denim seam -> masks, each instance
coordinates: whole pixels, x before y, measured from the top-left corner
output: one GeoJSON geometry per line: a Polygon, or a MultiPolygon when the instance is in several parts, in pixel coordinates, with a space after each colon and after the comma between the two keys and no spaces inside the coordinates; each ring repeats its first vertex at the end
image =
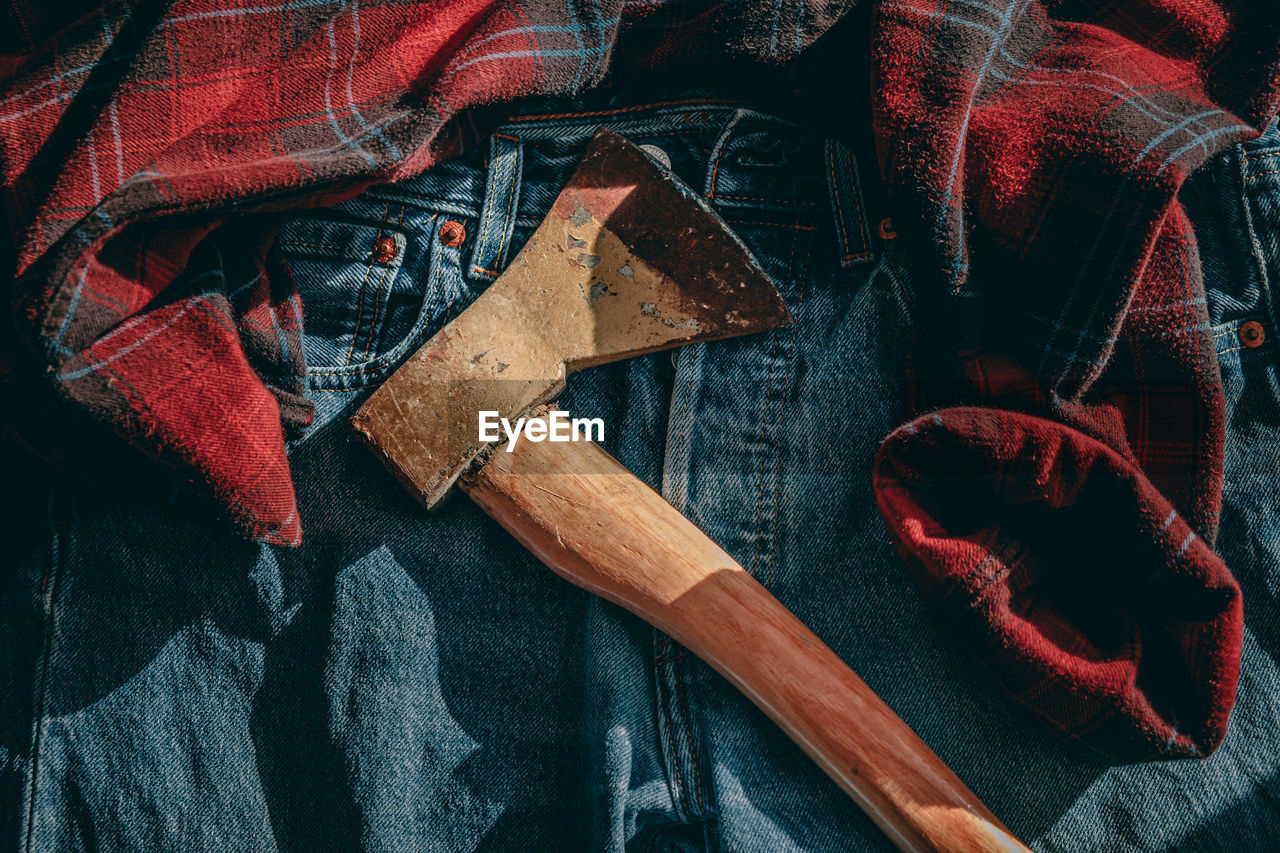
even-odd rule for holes
{"type": "MultiPolygon", "coordinates": [[[[508,177],[507,206],[493,265],[497,267],[503,266],[509,240],[513,234],[512,221],[513,215],[516,211],[520,185],[523,175],[523,146],[519,139],[515,139],[515,147],[510,177],[508,177]]],[[[483,272],[496,276],[500,273],[496,270],[479,270],[483,272]]]]}
{"type": "MultiPolygon", "coordinates": [[[[692,809],[681,767],[682,762],[676,748],[673,729],[676,723],[675,707],[669,707],[664,715],[671,764],[678,784],[680,805],[686,819],[692,818],[692,809]]],[[[662,663],[655,663],[656,675],[660,683],[665,684],[668,696],[678,690],[678,673],[672,670],[672,666],[678,659],[678,655],[671,654],[671,650],[677,648],[675,642],[664,635],[660,635],[663,644],[655,650],[655,661],[663,657],[662,663]],[[658,649],[664,649],[664,654],[657,654],[658,649]]],[[[680,458],[687,439],[687,430],[688,418],[681,420],[676,447],[676,459],[680,458]]],[[[661,704],[658,713],[663,713],[661,704]]]]}
{"type": "Polygon", "coordinates": [[[825,148],[832,197],[834,201],[837,221],[839,227],[837,237],[843,248],[842,256],[845,261],[853,256],[849,249],[847,238],[848,231],[844,216],[843,207],[840,197],[839,189],[836,182],[835,157],[833,149],[834,141],[828,138],[825,148]]]}
{"type": "Polygon", "coordinates": [[[799,231],[815,232],[819,230],[817,226],[803,224],[799,222],[793,223],[789,223],[754,221],[739,219],[731,215],[731,211],[720,211],[721,218],[733,225],[766,227],[787,228],[799,231]]]}
{"type": "MultiPolygon", "coordinates": [[[[716,194],[713,187],[713,193],[707,197],[716,200],[749,201],[770,204],[779,204],[799,207],[818,208],[822,206],[820,202],[797,200],[736,195],[716,194]]],[[[718,167],[719,157],[716,162],[718,167]]]]}
{"type": "Polygon", "coordinates": [[[507,194],[507,208],[505,214],[494,266],[502,266],[508,242],[512,233],[509,227],[516,205],[520,184],[523,178],[523,145],[519,139],[511,137],[515,145],[511,166],[511,174],[508,179],[509,187],[507,194]]]}
{"type": "Polygon", "coordinates": [[[568,119],[576,123],[584,123],[591,119],[607,116],[621,115],[650,110],[659,110],[669,107],[687,107],[691,109],[673,110],[673,112],[694,112],[693,107],[737,107],[739,102],[725,99],[690,99],[668,101],[603,110],[512,117],[505,122],[503,126],[520,123],[536,124],[555,120],[568,119]]]}
{"type": "MultiPolygon", "coordinates": [[[[369,327],[365,349],[362,355],[362,363],[367,362],[376,333],[383,292],[383,284],[391,267],[389,265],[384,267],[383,272],[375,292],[374,312],[369,327]]],[[[402,229],[405,209],[405,205],[401,203],[397,229],[402,229]]]]}
{"type": "MultiPolygon", "coordinates": [[[[498,163],[491,160],[490,165],[485,197],[482,203],[484,210],[484,217],[480,227],[480,257],[483,257],[484,250],[487,246],[493,209],[489,202],[494,197],[499,170],[498,163]]],[[[479,269],[477,265],[473,264],[473,269],[479,269]]],[[[494,134],[495,138],[499,134],[494,134]]]]}
{"type": "MultiPolygon", "coordinates": [[[[662,131],[655,131],[645,130],[635,134],[648,138],[672,137],[677,136],[698,136],[707,134],[708,128],[703,125],[692,125],[685,127],[662,131]]],[[[557,151],[567,151],[581,147],[582,143],[577,139],[560,143],[552,139],[538,140],[547,147],[557,151]]],[[[709,155],[711,150],[699,147],[703,152],[709,155]]]]}
{"type": "Polygon", "coordinates": [[[493,212],[493,202],[499,195],[498,183],[500,178],[504,185],[502,192],[506,199],[506,208],[496,250],[491,265],[497,267],[502,266],[502,256],[505,249],[510,221],[519,182],[522,176],[521,162],[522,145],[518,137],[495,132],[490,139],[504,139],[514,143],[509,175],[504,155],[496,151],[498,147],[495,143],[490,155],[489,172],[485,197],[481,203],[484,214],[483,222],[480,226],[480,235],[471,266],[473,272],[496,277],[499,271],[482,267],[479,263],[488,263],[486,250],[490,241],[493,212]]]}
{"type": "Polygon", "coordinates": [[[61,541],[55,516],[55,507],[58,490],[56,483],[50,490],[47,514],[50,536],[50,550],[46,572],[42,580],[42,591],[45,616],[38,679],[32,690],[33,706],[33,719],[29,750],[27,781],[27,817],[25,828],[24,850],[29,853],[33,850],[39,761],[47,701],[49,670],[54,638],[54,592],[60,572],[58,571],[62,557],[61,541]]]}
{"type": "Polygon", "coordinates": [[[330,244],[320,244],[301,241],[285,240],[279,240],[278,244],[282,246],[288,245],[323,249],[332,249],[336,251],[340,251],[346,247],[330,244]]]}
{"type": "Polygon", "coordinates": [[[1238,197],[1247,239],[1252,252],[1258,281],[1261,304],[1260,308],[1270,322],[1271,328],[1275,329],[1277,316],[1273,300],[1265,253],[1261,240],[1259,239],[1253,215],[1253,202],[1244,188],[1249,183],[1248,166],[1250,159],[1243,145],[1236,145],[1232,155],[1236,162],[1237,177],[1240,181],[1240,191],[1231,195],[1238,197]]]}
{"type": "Polygon", "coordinates": [[[908,284],[906,276],[899,267],[893,250],[888,250],[883,253],[883,257],[886,262],[888,274],[893,280],[897,289],[903,296],[910,316],[914,316],[915,310],[915,303],[911,288],[908,284]]]}
{"type": "Polygon", "coordinates": [[[368,192],[370,199],[400,201],[394,196],[410,196],[420,200],[423,204],[420,210],[437,214],[442,212],[446,212],[466,218],[479,218],[479,211],[472,206],[450,198],[413,191],[403,188],[398,184],[380,186],[368,192]],[[446,208],[442,211],[436,208],[446,208]]]}
{"type": "MultiPolygon", "coordinates": [[[[663,496],[682,513],[686,498],[688,472],[685,451],[687,443],[689,422],[692,416],[691,407],[696,397],[695,393],[679,394],[679,368],[672,390],[668,427],[668,436],[672,431],[674,422],[675,440],[673,445],[668,438],[668,446],[664,448],[664,459],[663,496]],[[676,475],[676,466],[680,466],[682,470],[676,475]],[[673,475],[669,478],[665,475],[669,472],[673,475]]],[[[681,360],[682,365],[694,364],[698,371],[696,376],[691,375],[691,380],[696,378],[700,387],[702,382],[700,363],[689,361],[695,359],[700,360],[705,352],[705,347],[694,351],[690,346],[681,360]]],[[[698,389],[687,389],[692,392],[698,389]]]]}
{"type": "Polygon", "coordinates": [[[838,240],[843,250],[842,262],[869,260],[873,255],[866,216],[865,206],[855,159],[850,151],[838,140],[829,137],[824,147],[829,168],[830,194],[834,203],[838,226],[838,240]],[[841,197],[844,188],[851,196],[850,203],[857,207],[852,211],[858,225],[861,251],[853,252],[841,197]],[[836,148],[837,144],[843,154],[847,181],[845,185],[841,186],[836,170],[836,148]]]}
{"type": "MultiPolygon", "coordinates": [[[[764,405],[762,413],[760,440],[761,445],[752,564],[749,573],[759,581],[762,561],[762,544],[765,521],[763,515],[765,503],[767,457],[769,448],[773,447],[776,471],[780,466],[781,446],[781,410],[778,416],[777,446],[769,440],[775,370],[782,339],[781,330],[771,331],[772,338],[764,391],[764,405]]],[[[787,269],[786,278],[788,289],[796,280],[795,271],[801,233],[794,231],[787,269]]],[[[785,408],[786,384],[789,380],[791,355],[788,356],[783,378],[781,408],[785,408]]],[[[774,490],[774,520],[776,520],[780,498],[778,491],[779,482],[775,477],[774,490]]],[[[769,556],[771,567],[776,543],[771,543],[769,556]]],[[[768,587],[768,583],[762,582],[762,586],[768,587]]]]}
{"type": "Polygon", "coordinates": [[[770,332],[771,342],[766,379],[764,386],[764,405],[761,424],[761,445],[756,507],[755,512],[753,542],[753,558],[748,573],[755,577],[759,569],[763,510],[764,502],[766,454],[767,445],[768,417],[771,406],[771,389],[773,385],[774,362],[776,357],[780,333],[775,330],[770,332]]]}
{"type": "MultiPolygon", "coordinates": [[[[690,822],[701,817],[706,803],[700,769],[696,763],[694,767],[695,794],[699,808],[696,814],[692,804],[673,730],[676,725],[682,725],[679,693],[682,689],[679,662],[689,654],[659,630],[653,629],[655,686],[661,700],[656,704],[657,724],[665,733],[670,767],[665,769],[669,780],[673,780],[676,791],[676,810],[683,820],[690,822]]],[[[665,451],[663,494],[678,510],[683,507],[687,485],[687,460],[685,455],[693,404],[698,398],[696,387],[681,390],[680,380],[678,375],[672,393],[668,432],[668,446],[665,451]]],[[[689,374],[689,383],[702,384],[698,360],[705,351],[705,346],[689,352],[680,363],[689,374]]],[[[685,734],[686,744],[690,743],[691,735],[685,734]]]]}
{"type": "Polygon", "coordinates": [[[722,128],[713,150],[715,157],[710,174],[705,186],[704,195],[708,198],[716,198],[715,192],[720,163],[726,148],[728,140],[731,139],[735,128],[747,114],[744,110],[738,109],[722,128]]]}
{"type": "MultiPolygon", "coordinates": [[[[346,365],[351,365],[355,346],[358,339],[362,322],[364,297],[369,276],[374,264],[374,256],[371,250],[359,294],[355,324],[352,334],[352,341],[346,359],[346,365]]],[[[389,202],[384,204],[384,213],[375,238],[375,246],[382,235],[387,222],[389,211],[389,202]]]]}
{"type": "MultiPolygon", "coordinates": [[[[664,706],[669,706],[672,690],[670,670],[663,666],[655,666],[655,684],[660,695],[665,694],[667,701],[660,701],[656,709],[661,718],[659,725],[664,732],[670,765],[676,783],[677,801],[676,805],[685,819],[690,819],[691,812],[690,802],[682,771],[673,731],[674,717],[670,707],[663,713],[664,706]]],[[[670,646],[675,646],[674,641],[662,634],[657,634],[655,645],[655,660],[658,655],[658,650],[670,646]]]]}
{"type": "Polygon", "coordinates": [[[690,713],[687,694],[688,687],[683,676],[686,670],[687,663],[672,663],[674,671],[673,686],[681,717],[680,724],[690,753],[693,770],[694,786],[697,799],[699,819],[707,815],[701,760],[696,744],[693,729],[693,718],[690,713]]]}
{"type": "MultiPolygon", "coordinates": [[[[449,282],[448,300],[442,311],[442,327],[450,322],[452,307],[460,295],[463,270],[463,261],[460,247],[449,247],[438,241],[432,253],[429,277],[432,293],[432,306],[436,305],[441,289],[440,283],[446,263],[454,262],[453,255],[457,256],[455,266],[457,275],[449,282]]],[[[417,324],[414,337],[421,338],[427,331],[424,321],[431,315],[428,311],[420,315],[422,320],[417,324]]]]}
{"type": "MultiPolygon", "coordinates": [[[[778,562],[777,549],[781,512],[780,504],[786,406],[789,396],[789,385],[797,347],[797,336],[807,289],[805,276],[813,248],[810,240],[807,254],[800,253],[798,245],[793,250],[793,264],[796,257],[800,259],[799,272],[789,271],[790,281],[795,282],[797,290],[797,302],[790,330],[791,334],[787,349],[787,358],[782,380],[782,391],[777,419],[776,434],[774,486],[774,513],[770,547],[771,552],[767,579],[762,584],[766,589],[770,588],[775,580],[778,562]]],[[[801,239],[798,231],[794,237],[797,245],[801,239]]]]}

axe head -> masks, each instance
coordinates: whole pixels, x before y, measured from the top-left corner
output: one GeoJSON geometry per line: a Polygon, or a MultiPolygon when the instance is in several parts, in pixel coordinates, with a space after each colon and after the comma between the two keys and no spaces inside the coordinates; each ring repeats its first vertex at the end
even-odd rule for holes
{"type": "Polygon", "coordinates": [[[701,200],[623,137],[603,128],[596,133],[579,166],[534,234],[500,277],[486,291],[397,370],[352,418],[356,431],[430,510],[488,445],[479,439],[478,412],[491,411],[512,420],[559,395],[569,371],[690,343],[753,333],[788,325],[792,319],[778,291],[741,242],[701,200]]]}

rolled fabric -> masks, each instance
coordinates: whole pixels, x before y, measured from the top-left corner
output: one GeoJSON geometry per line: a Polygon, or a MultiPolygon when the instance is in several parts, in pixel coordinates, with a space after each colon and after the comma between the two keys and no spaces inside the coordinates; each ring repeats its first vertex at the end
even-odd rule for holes
{"type": "Polygon", "coordinates": [[[1236,694],[1244,615],[1239,586],[1223,562],[1139,469],[1106,444],[1067,425],[1031,415],[980,407],[953,407],[927,413],[899,427],[885,440],[874,463],[874,483],[879,509],[894,540],[945,632],[981,663],[1010,695],[1067,737],[1120,760],[1208,756],[1222,741],[1236,694]]]}

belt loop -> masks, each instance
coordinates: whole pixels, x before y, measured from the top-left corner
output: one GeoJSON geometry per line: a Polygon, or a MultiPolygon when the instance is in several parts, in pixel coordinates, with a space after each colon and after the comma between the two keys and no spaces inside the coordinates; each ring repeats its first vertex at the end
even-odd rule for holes
{"type": "Polygon", "coordinates": [[[827,138],[825,155],[827,181],[842,267],[847,268],[869,263],[873,260],[872,245],[856,161],[846,146],[835,138],[827,138]]]}
{"type": "Polygon", "coordinates": [[[495,132],[491,137],[487,185],[471,259],[471,269],[474,274],[496,278],[506,264],[506,256],[516,220],[520,185],[522,181],[522,143],[518,138],[495,132]]]}

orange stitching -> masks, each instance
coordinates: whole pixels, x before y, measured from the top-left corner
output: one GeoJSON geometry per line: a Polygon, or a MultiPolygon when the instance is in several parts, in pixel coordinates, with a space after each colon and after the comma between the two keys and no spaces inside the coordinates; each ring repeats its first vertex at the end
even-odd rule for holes
{"type": "MultiPolygon", "coordinates": [[[[710,179],[708,193],[708,198],[714,198],[717,182],[719,164],[725,152],[725,146],[722,145],[716,157],[710,179]]],[[[733,122],[730,121],[729,126],[721,131],[722,135],[727,132],[732,128],[733,122]]]]}
{"type": "Polygon", "coordinates": [[[1280,152],[1268,152],[1270,153],[1259,154],[1248,156],[1246,158],[1246,162],[1252,162],[1258,160],[1266,159],[1276,157],[1280,157],[1280,152]]]}
{"type": "MultiPolygon", "coordinates": [[[[370,369],[362,362],[351,369],[336,368],[321,370],[308,370],[307,374],[308,378],[315,376],[322,377],[334,377],[355,376],[370,369]]],[[[433,214],[427,222],[428,229],[433,227],[434,222],[439,218],[439,214],[433,214]]],[[[320,391],[345,390],[356,390],[370,386],[366,384],[352,389],[312,389],[320,391]]],[[[420,313],[429,313],[430,306],[420,313]]],[[[435,271],[434,261],[430,266],[432,271],[435,271]]],[[[435,295],[433,292],[433,300],[435,295]]]]}
{"type": "Polygon", "coordinates": [[[381,292],[381,288],[386,278],[387,273],[390,267],[388,266],[383,268],[379,281],[375,288],[375,309],[368,328],[366,348],[362,355],[362,362],[367,360],[368,353],[374,336],[378,317],[380,313],[381,292]]]}
{"type": "Polygon", "coordinates": [[[454,200],[438,196],[415,192],[404,189],[398,185],[393,187],[380,187],[378,191],[401,195],[407,195],[427,201],[446,205],[465,210],[464,216],[478,217],[478,212],[473,208],[454,200]]]}
{"type": "Polygon", "coordinates": [[[725,216],[724,219],[734,225],[746,225],[787,228],[804,231],[817,231],[818,227],[810,225],[804,225],[797,223],[785,223],[754,221],[738,219],[730,216],[725,216]]]}
{"type": "Polygon", "coordinates": [[[689,812],[688,799],[686,787],[680,767],[680,762],[675,747],[672,727],[669,722],[666,728],[666,738],[671,765],[675,772],[678,790],[678,796],[685,811],[689,812]]]}
{"type": "MultiPolygon", "coordinates": [[[[430,301],[426,303],[426,307],[422,312],[423,316],[427,317],[428,321],[438,301],[439,291],[440,265],[435,261],[434,252],[430,269],[430,278],[428,286],[431,290],[430,301]]],[[[446,314],[452,303],[452,299],[445,309],[446,314]]],[[[437,216],[433,216],[431,221],[433,226],[437,216]]]]}
{"type": "Polygon", "coordinates": [[[580,117],[591,117],[609,115],[616,115],[670,106],[676,106],[694,104],[708,104],[737,105],[737,101],[722,99],[688,99],[660,102],[651,104],[605,110],[571,113],[543,114],[528,116],[510,117],[507,123],[528,122],[543,119],[554,119],[580,117]]]}
{"type": "Polygon", "coordinates": [[[482,259],[485,255],[485,250],[487,246],[492,215],[492,207],[489,203],[496,191],[497,177],[498,171],[495,163],[491,161],[487,183],[488,187],[486,198],[484,203],[485,213],[480,241],[476,248],[476,254],[482,259]]]}
{"type": "Polygon", "coordinates": [[[513,165],[513,174],[509,182],[509,188],[507,194],[507,206],[499,242],[496,252],[495,261],[501,261],[508,235],[507,227],[510,221],[513,208],[515,193],[514,189],[517,181],[522,177],[522,147],[516,146],[513,165]]]}
{"type": "Polygon", "coordinates": [[[847,254],[843,256],[842,260],[864,259],[868,259],[872,257],[872,252],[861,252],[863,253],[851,254],[847,254]]]}
{"type": "MultiPolygon", "coordinates": [[[[365,350],[362,356],[362,361],[367,361],[371,348],[377,326],[377,321],[380,314],[381,292],[382,285],[391,267],[388,263],[383,269],[383,273],[378,284],[375,294],[375,311],[369,327],[369,331],[365,350]]],[[[402,229],[405,207],[402,203],[397,227],[402,229]]]]}
{"type": "MultiPolygon", "coordinates": [[[[363,309],[363,298],[369,273],[373,266],[373,257],[371,252],[365,275],[362,280],[358,303],[356,326],[353,330],[351,346],[346,358],[346,364],[350,366],[352,356],[354,352],[354,346],[359,334],[363,309]]],[[[389,202],[384,207],[384,215],[375,239],[375,243],[382,235],[382,225],[385,225],[389,207],[389,202]]]]}
{"type": "Polygon", "coordinates": [[[483,268],[478,265],[473,264],[472,269],[475,272],[494,276],[498,276],[500,274],[496,271],[483,268]]]}
{"type": "Polygon", "coordinates": [[[1215,335],[1213,335],[1211,339],[1216,339],[1237,332],[1239,327],[1237,326],[1215,335]]]}
{"type": "Polygon", "coordinates": [[[831,191],[836,203],[836,211],[840,226],[839,240],[847,244],[847,229],[843,212],[843,208],[840,197],[841,193],[837,184],[835,169],[835,160],[834,141],[828,140],[827,144],[829,168],[829,175],[831,182],[831,191]]]}
{"type": "Polygon", "coordinates": [[[713,191],[709,197],[719,199],[750,201],[773,204],[780,204],[811,207],[818,207],[819,203],[810,201],[790,200],[783,199],[765,198],[747,196],[716,194],[713,191]]]}
{"type": "MultiPolygon", "coordinates": [[[[852,152],[847,152],[849,156],[848,167],[850,187],[859,205],[859,216],[857,217],[864,246],[871,246],[870,236],[867,229],[866,212],[862,197],[860,183],[855,168],[855,163],[852,152]]],[[[871,253],[867,251],[860,257],[870,257],[871,253]]]]}
{"type": "Polygon", "coordinates": [[[663,665],[684,659],[691,654],[686,650],[681,649],[676,651],[668,656],[660,657],[656,654],[654,660],[655,665],[663,665]]]}
{"type": "MultiPolygon", "coordinates": [[[[697,137],[707,133],[707,129],[699,126],[691,127],[659,132],[653,132],[645,131],[636,135],[636,140],[675,136],[686,136],[697,137]]],[[[564,151],[582,147],[582,142],[578,140],[573,140],[561,142],[553,140],[538,140],[540,144],[546,145],[558,151],[564,151]]],[[[707,156],[711,155],[711,150],[698,144],[697,149],[707,156]]]]}
{"type": "Polygon", "coordinates": [[[285,240],[278,241],[280,245],[289,245],[328,249],[339,249],[342,247],[331,244],[318,244],[306,242],[285,240]]]}
{"type": "Polygon", "coordinates": [[[1217,355],[1222,355],[1248,348],[1244,346],[1239,346],[1241,347],[1237,347],[1223,351],[1217,352],[1217,355]]]}
{"type": "Polygon", "coordinates": [[[1256,174],[1249,177],[1246,183],[1251,183],[1258,178],[1270,175],[1280,174],[1280,169],[1273,170],[1256,174]]]}
{"type": "Polygon", "coordinates": [[[691,722],[692,716],[689,711],[685,686],[677,680],[675,684],[677,697],[684,718],[682,727],[686,736],[686,742],[689,748],[693,761],[695,787],[700,817],[705,811],[705,806],[703,792],[703,785],[700,768],[700,758],[694,741],[691,722]]]}

